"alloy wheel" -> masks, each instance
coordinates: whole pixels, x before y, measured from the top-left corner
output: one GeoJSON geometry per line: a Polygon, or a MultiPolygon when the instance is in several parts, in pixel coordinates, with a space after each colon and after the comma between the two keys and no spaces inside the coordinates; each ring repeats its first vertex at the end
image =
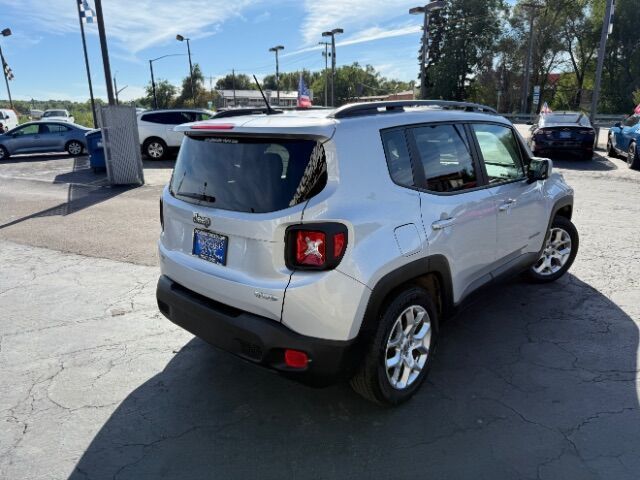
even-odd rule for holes
{"type": "Polygon", "coordinates": [[[164,155],[164,150],[163,146],[159,143],[157,142],[153,142],[148,145],[147,150],[148,155],[153,158],[160,158],[164,155]]]}
{"type": "Polygon", "coordinates": [[[636,154],[635,146],[633,143],[629,148],[626,160],[628,166],[629,166],[630,169],[634,161],[636,154]]]}
{"type": "Polygon", "coordinates": [[[412,305],[403,311],[396,320],[392,328],[386,345],[385,368],[390,385],[397,390],[405,389],[414,383],[419,376],[425,365],[429,354],[429,348],[431,340],[431,321],[427,310],[419,305],[412,305]]]}
{"type": "Polygon", "coordinates": [[[570,257],[572,244],[570,236],[568,232],[561,228],[556,227],[551,229],[542,254],[537,263],[533,266],[533,270],[538,274],[544,276],[552,275],[556,273],[564,267],[570,257]]]}
{"type": "Polygon", "coordinates": [[[81,144],[77,142],[73,142],[69,144],[68,149],[69,153],[72,155],[78,155],[82,153],[83,148],[81,144]]]}

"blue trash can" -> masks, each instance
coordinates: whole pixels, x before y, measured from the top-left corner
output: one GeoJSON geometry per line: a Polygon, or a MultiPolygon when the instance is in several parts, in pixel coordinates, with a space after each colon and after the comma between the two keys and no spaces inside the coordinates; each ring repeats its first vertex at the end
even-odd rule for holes
{"type": "Polygon", "coordinates": [[[85,134],[87,147],[90,157],[90,165],[95,173],[106,170],[105,154],[104,152],[101,129],[96,129],[90,131],[85,134]]]}

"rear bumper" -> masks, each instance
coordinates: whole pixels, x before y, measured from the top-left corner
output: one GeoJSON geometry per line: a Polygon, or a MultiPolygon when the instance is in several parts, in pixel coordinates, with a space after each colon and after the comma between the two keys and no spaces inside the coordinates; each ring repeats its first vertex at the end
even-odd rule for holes
{"type": "Polygon", "coordinates": [[[276,371],[286,376],[311,385],[324,386],[349,377],[356,366],[357,352],[355,340],[349,341],[339,341],[319,339],[298,334],[276,321],[246,312],[209,299],[186,288],[163,275],[159,279],[157,289],[157,298],[159,309],[168,319],[214,346],[251,362],[276,371]],[[306,352],[310,360],[308,366],[302,369],[293,369],[284,364],[284,349],[293,349],[306,352]]]}

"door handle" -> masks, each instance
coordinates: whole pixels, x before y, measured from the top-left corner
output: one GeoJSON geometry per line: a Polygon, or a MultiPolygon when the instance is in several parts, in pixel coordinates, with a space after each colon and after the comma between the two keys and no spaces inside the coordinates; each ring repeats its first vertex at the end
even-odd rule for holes
{"type": "Polygon", "coordinates": [[[499,210],[501,211],[505,211],[509,209],[512,205],[516,203],[516,199],[512,199],[510,198],[506,200],[499,206],[499,210]]]}
{"type": "Polygon", "coordinates": [[[455,218],[451,217],[452,218],[442,219],[444,220],[434,221],[431,225],[432,229],[435,230],[441,230],[454,225],[455,223],[455,218]]]}

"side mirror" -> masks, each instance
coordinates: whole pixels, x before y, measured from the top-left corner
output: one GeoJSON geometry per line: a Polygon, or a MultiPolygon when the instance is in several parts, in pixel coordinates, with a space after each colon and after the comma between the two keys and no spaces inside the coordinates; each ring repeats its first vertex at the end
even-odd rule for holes
{"type": "Polygon", "coordinates": [[[623,125],[622,124],[621,122],[616,122],[615,124],[614,122],[614,127],[619,128],[623,125]]]}
{"type": "Polygon", "coordinates": [[[530,184],[541,180],[545,180],[549,178],[552,172],[552,162],[550,159],[540,158],[532,158],[528,168],[527,174],[528,182],[530,184]]]}

